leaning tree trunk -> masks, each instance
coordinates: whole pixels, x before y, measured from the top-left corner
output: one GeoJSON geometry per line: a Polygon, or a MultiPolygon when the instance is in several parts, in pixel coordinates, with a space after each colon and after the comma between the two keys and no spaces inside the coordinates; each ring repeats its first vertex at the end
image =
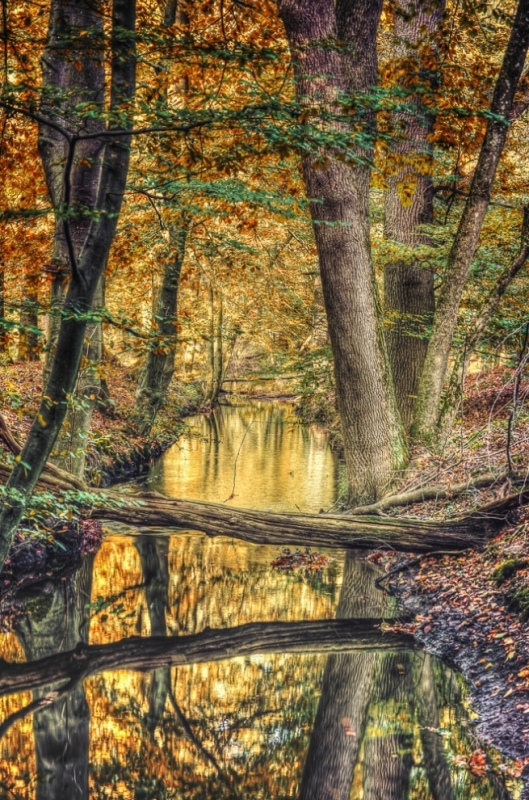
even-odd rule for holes
{"type": "Polygon", "coordinates": [[[413,437],[425,442],[436,442],[436,428],[453,335],[456,326],[460,301],[469,273],[472,260],[476,250],[499,162],[507,137],[510,116],[513,110],[514,96],[523,69],[529,43],[529,0],[519,0],[515,18],[494,92],[486,131],[468,196],[448,260],[437,302],[432,332],[420,382],[412,430],[413,437]]]}
{"type": "MultiPolygon", "coordinates": [[[[96,134],[105,130],[103,117],[105,84],[103,41],[103,17],[101,0],[91,3],[74,0],[53,0],[50,10],[48,41],[42,58],[43,96],[41,111],[44,117],[74,135],[78,132],[96,134]],[[89,103],[97,112],[88,116],[73,109],[80,103],[89,103]]],[[[65,200],[63,191],[69,144],[62,132],[42,122],[39,127],[39,149],[55,214],[55,231],[52,261],[45,269],[51,277],[51,311],[48,328],[47,355],[44,370],[44,382],[48,380],[56,347],[66,291],[72,268],[72,258],[78,259],[90,227],[90,212],[95,206],[101,172],[103,140],[97,137],[79,141],[75,149],[75,158],[69,166],[69,199],[68,230],[65,226],[65,200]]],[[[54,463],[81,478],[84,471],[86,439],[93,411],[100,389],[99,367],[101,359],[101,323],[91,322],[87,325],[82,367],[53,457],[54,463]]],[[[102,286],[99,286],[94,299],[94,306],[102,306],[102,286]]]]}
{"type": "MultiPolygon", "coordinates": [[[[384,339],[383,322],[370,249],[369,190],[371,147],[357,148],[355,154],[345,153],[336,145],[325,148],[314,147],[314,152],[303,158],[303,175],[309,196],[334,362],[338,408],[340,414],[351,499],[355,502],[380,497],[407,460],[404,433],[396,405],[384,339]]],[[[351,3],[339,2],[337,8],[331,0],[315,4],[309,0],[279,0],[279,7],[293,56],[298,101],[305,114],[315,118],[314,131],[330,131],[338,137],[351,132],[341,100],[355,92],[367,93],[376,83],[376,33],[382,3],[361,0],[351,3]]],[[[362,126],[363,138],[375,136],[372,113],[359,109],[354,121],[362,126]]]]}
{"type": "MultiPolygon", "coordinates": [[[[119,125],[112,125],[102,134],[97,133],[92,135],[105,143],[97,199],[91,217],[90,227],[78,260],[73,247],[69,247],[71,275],[50,376],[19,461],[13,470],[6,485],[6,495],[0,515],[0,571],[4,563],[27,502],[41,475],[66,416],[69,396],[74,390],[85,344],[86,318],[91,309],[97,286],[104,270],[115,233],[127,177],[131,136],[123,125],[129,124],[129,105],[134,93],[136,60],[133,34],[135,27],[135,3],[128,0],[114,0],[112,36],[112,67],[110,99],[111,118],[120,120],[119,125]]],[[[66,218],[70,200],[69,165],[74,163],[77,143],[84,140],[81,135],[72,136],[66,131],[62,131],[69,145],[65,175],[63,198],[66,218]]],[[[67,218],[64,228],[67,240],[71,238],[67,218]]]]}
{"type": "MultiPolygon", "coordinates": [[[[394,31],[395,43],[391,56],[397,73],[405,69],[409,111],[394,113],[392,117],[393,134],[396,138],[388,158],[388,185],[385,202],[384,235],[386,239],[408,246],[431,244],[430,238],[420,226],[433,223],[433,186],[430,172],[433,148],[430,140],[435,118],[423,102],[423,92],[428,83],[422,63],[426,48],[429,52],[435,50],[435,38],[442,15],[441,3],[435,5],[427,0],[398,0],[395,15],[394,31]],[[420,93],[412,93],[415,86],[422,88],[420,93]]],[[[398,407],[406,430],[411,427],[415,401],[428,344],[428,331],[432,321],[435,306],[433,269],[413,257],[399,259],[384,266],[384,305],[387,329],[386,340],[398,407]]],[[[432,83],[431,65],[427,73],[432,83]]]]}

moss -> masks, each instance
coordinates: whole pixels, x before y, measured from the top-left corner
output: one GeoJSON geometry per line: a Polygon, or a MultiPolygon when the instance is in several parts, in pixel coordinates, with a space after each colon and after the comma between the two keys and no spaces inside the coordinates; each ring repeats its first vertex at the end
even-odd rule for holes
{"type": "Polygon", "coordinates": [[[520,570],[529,566],[529,559],[513,558],[505,561],[495,569],[492,576],[497,586],[501,585],[502,583],[510,578],[520,570]]]}
{"type": "Polygon", "coordinates": [[[517,586],[512,592],[509,592],[509,598],[510,598],[512,607],[518,610],[524,620],[529,619],[529,586],[517,586]]]}

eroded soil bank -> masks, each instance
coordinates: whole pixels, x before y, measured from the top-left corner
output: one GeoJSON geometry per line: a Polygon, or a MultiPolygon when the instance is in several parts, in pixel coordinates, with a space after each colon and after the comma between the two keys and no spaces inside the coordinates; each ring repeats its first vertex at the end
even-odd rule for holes
{"type": "Polygon", "coordinates": [[[403,611],[413,615],[413,621],[408,628],[430,653],[437,655],[464,675],[471,687],[471,700],[478,715],[476,730],[481,739],[517,761],[511,769],[525,779],[524,799],[529,797],[529,632],[527,598],[529,573],[523,553],[527,551],[529,513],[523,510],[517,523],[506,528],[501,536],[492,541],[483,553],[466,553],[459,556],[432,556],[421,558],[419,564],[411,553],[409,559],[390,557],[385,567],[390,570],[411,562],[411,567],[390,576],[386,583],[403,611]]]}

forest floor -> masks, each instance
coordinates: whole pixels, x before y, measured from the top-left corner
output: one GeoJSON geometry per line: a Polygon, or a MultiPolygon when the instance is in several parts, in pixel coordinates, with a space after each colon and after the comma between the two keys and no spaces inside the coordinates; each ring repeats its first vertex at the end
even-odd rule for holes
{"type": "MultiPolygon", "coordinates": [[[[168,392],[166,405],[158,415],[150,437],[141,437],[132,420],[137,378],[127,369],[113,362],[105,364],[105,376],[111,399],[94,410],[87,451],[88,478],[93,485],[102,485],[137,474],[141,468],[179,438],[183,428],[182,418],[198,409],[200,396],[198,387],[193,384],[184,390],[174,381],[168,392]]],[[[21,362],[2,367],[0,374],[0,408],[8,426],[19,443],[23,443],[28,433],[42,393],[42,364],[38,362],[21,362]]]]}

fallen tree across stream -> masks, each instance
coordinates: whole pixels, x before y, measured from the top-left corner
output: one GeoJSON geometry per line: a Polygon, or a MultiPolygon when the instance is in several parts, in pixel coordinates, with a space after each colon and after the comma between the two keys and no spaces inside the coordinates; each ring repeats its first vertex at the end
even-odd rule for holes
{"type": "Polygon", "coordinates": [[[163,667],[181,666],[258,654],[285,653],[325,653],[349,651],[378,651],[419,649],[420,645],[409,632],[380,631],[381,619],[362,619],[335,619],[293,622],[257,622],[230,628],[216,629],[207,628],[198,634],[179,636],[130,637],[110,644],[98,645],[79,644],[75,650],[60,653],[32,662],[12,663],[0,660],[0,696],[31,690],[65,681],[70,685],[89,676],[105,671],[122,670],[149,671],[163,667]]]}
{"type": "MultiPolygon", "coordinates": [[[[117,522],[143,529],[165,529],[203,532],[209,536],[222,536],[259,544],[368,550],[384,548],[402,552],[458,551],[480,548],[505,525],[508,513],[529,501],[529,492],[521,492],[484,506],[469,515],[444,521],[436,521],[377,515],[367,516],[291,513],[282,513],[236,508],[228,505],[170,498],[156,492],[125,493],[114,490],[99,490],[83,487],[91,495],[91,506],[83,512],[87,518],[117,522]]],[[[72,491],[76,488],[52,473],[44,472],[39,482],[39,486],[56,491],[72,491]]],[[[0,465],[0,483],[7,479],[8,469],[0,465]]]]}

